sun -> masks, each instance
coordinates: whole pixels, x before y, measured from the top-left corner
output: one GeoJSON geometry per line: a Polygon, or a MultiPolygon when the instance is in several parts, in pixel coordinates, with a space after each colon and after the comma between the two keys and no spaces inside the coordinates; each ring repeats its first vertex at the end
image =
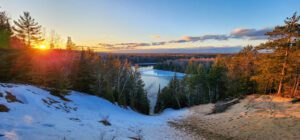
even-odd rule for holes
{"type": "Polygon", "coordinates": [[[37,48],[42,49],[46,49],[48,48],[44,45],[41,45],[37,48]]]}

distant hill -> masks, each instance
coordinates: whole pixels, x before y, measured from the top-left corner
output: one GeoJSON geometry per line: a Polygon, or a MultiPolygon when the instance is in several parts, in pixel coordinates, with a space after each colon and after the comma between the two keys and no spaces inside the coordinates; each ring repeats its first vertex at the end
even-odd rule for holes
{"type": "Polygon", "coordinates": [[[181,48],[163,49],[142,49],[123,50],[119,50],[111,53],[195,53],[217,53],[221,54],[236,53],[240,51],[243,47],[238,46],[236,47],[206,47],[188,48],[181,48]]]}

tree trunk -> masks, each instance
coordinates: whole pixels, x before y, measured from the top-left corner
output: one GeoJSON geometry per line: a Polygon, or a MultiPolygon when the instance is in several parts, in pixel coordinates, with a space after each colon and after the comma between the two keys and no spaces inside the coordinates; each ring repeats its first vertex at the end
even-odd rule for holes
{"type": "Polygon", "coordinates": [[[273,94],[275,92],[273,92],[275,89],[275,82],[274,78],[271,82],[271,88],[269,90],[268,94],[273,94]]]}
{"type": "Polygon", "coordinates": [[[211,89],[209,84],[208,86],[208,93],[209,101],[211,101],[210,99],[211,93],[211,89]]]}
{"type": "Polygon", "coordinates": [[[178,96],[179,96],[178,91],[178,89],[176,88],[178,88],[174,82],[174,87],[175,87],[173,92],[175,97],[175,99],[179,108],[181,108],[180,102],[178,96]]]}
{"type": "Polygon", "coordinates": [[[28,39],[27,37],[28,41],[27,39],[28,42],[27,43],[28,47],[31,47],[31,37],[29,29],[28,28],[27,35],[28,39]]]}
{"type": "Polygon", "coordinates": [[[264,94],[267,94],[267,92],[269,84],[269,79],[265,87],[264,94]]]}
{"type": "Polygon", "coordinates": [[[296,79],[295,84],[292,90],[293,90],[291,94],[295,97],[296,96],[297,96],[298,89],[300,81],[300,80],[298,73],[296,79]]]}
{"type": "Polygon", "coordinates": [[[283,86],[283,82],[285,78],[286,72],[287,63],[288,53],[288,49],[286,49],[285,53],[284,62],[282,68],[281,77],[279,83],[277,94],[283,96],[283,91],[282,93],[283,86]]]}

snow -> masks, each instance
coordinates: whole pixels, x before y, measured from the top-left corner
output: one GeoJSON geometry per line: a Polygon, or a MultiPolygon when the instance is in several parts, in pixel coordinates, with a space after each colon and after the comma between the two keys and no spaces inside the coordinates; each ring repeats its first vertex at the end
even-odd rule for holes
{"type": "Polygon", "coordinates": [[[103,99],[98,97],[74,91],[72,91],[65,97],[71,100],[70,102],[64,101],[57,97],[52,95],[47,91],[37,87],[29,85],[3,84],[0,84],[0,91],[4,96],[0,98],[0,103],[6,106],[11,110],[8,112],[0,112],[0,140],[5,139],[12,140],[21,139],[42,140],[59,139],[70,139],[75,140],[80,139],[86,139],[90,140],[97,139],[115,139],[119,140],[128,139],[131,137],[155,140],[156,139],[187,139],[191,138],[184,133],[174,129],[168,125],[168,121],[178,120],[183,118],[189,114],[188,109],[176,110],[178,111],[168,109],[159,115],[153,116],[149,116],[137,113],[130,109],[122,108],[103,99]],[[23,103],[15,102],[7,102],[5,98],[8,91],[23,103]],[[106,119],[111,123],[111,126],[106,126],[98,121],[106,119]]]}

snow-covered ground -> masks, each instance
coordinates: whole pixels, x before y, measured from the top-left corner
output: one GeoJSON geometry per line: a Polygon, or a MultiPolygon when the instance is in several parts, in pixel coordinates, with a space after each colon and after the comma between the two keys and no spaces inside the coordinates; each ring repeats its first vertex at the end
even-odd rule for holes
{"type": "Polygon", "coordinates": [[[181,119],[188,115],[189,111],[185,109],[176,111],[172,110],[167,110],[161,114],[156,116],[148,116],[137,113],[129,109],[124,109],[101,98],[74,91],[70,92],[65,98],[72,100],[68,102],[63,100],[58,97],[52,95],[47,91],[37,87],[28,85],[4,84],[0,84],[0,104],[7,106],[11,110],[8,112],[0,112],[0,140],[4,139],[39,140],[61,140],[65,139],[70,140],[97,140],[101,139],[105,140],[118,139],[132,139],[141,137],[142,139],[151,140],[155,140],[168,139],[172,140],[181,139],[191,139],[186,133],[180,132],[169,126],[168,121],[181,119]],[[10,102],[5,98],[7,94],[11,94],[17,98],[20,102],[10,102]],[[102,122],[98,121],[107,120],[111,125],[106,127],[102,122]]]}

